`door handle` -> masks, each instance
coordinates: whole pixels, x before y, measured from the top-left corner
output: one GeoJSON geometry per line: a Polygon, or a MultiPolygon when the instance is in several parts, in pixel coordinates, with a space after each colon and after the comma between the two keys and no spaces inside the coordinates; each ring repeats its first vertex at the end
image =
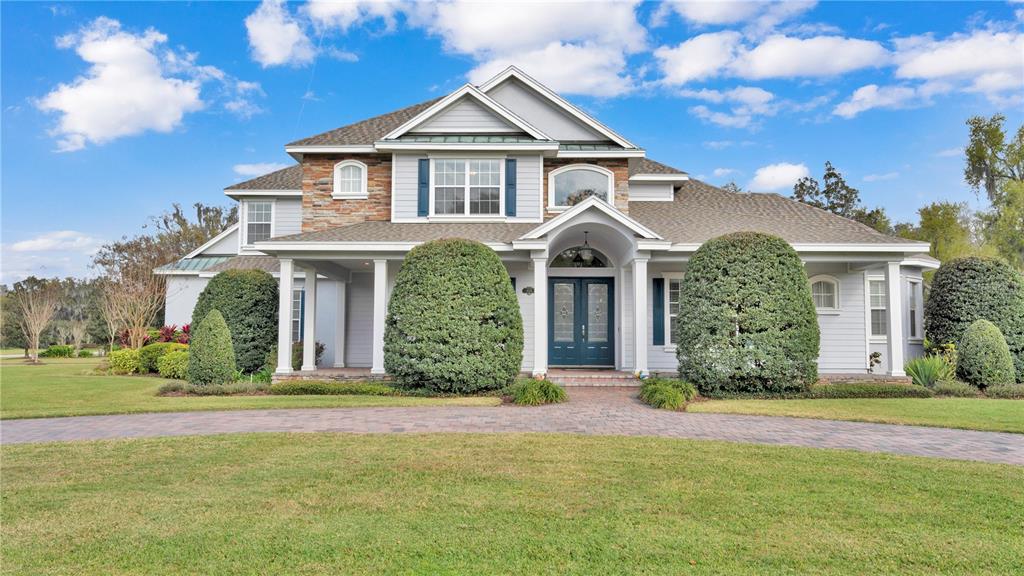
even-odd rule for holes
{"type": "Polygon", "coordinates": [[[586,324],[582,324],[581,326],[582,330],[582,334],[584,341],[586,338],[586,324]]]}

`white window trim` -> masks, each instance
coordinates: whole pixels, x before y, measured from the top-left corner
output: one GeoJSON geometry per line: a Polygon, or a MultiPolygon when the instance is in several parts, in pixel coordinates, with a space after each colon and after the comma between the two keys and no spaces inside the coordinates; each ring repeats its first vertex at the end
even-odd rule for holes
{"type": "MultiPolygon", "coordinates": [[[[865,302],[867,326],[867,335],[870,343],[888,343],[888,334],[884,335],[874,335],[871,331],[871,312],[873,309],[871,306],[871,297],[870,288],[871,282],[881,282],[884,286],[886,282],[885,276],[867,276],[865,283],[865,302]]],[[[887,316],[889,311],[888,292],[886,287],[886,296],[887,300],[885,309],[887,316]]]]}
{"type": "Polygon", "coordinates": [[[614,196],[615,192],[614,173],[604,167],[592,164],[580,164],[571,164],[555,169],[549,173],[547,185],[548,199],[547,207],[548,211],[555,212],[564,211],[572,208],[572,206],[555,204],[555,177],[562,173],[574,170],[587,170],[599,173],[608,178],[608,196],[603,200],[609,205],[614,206],[614,196]]]}
{"type": "Polygon", "coordinates": [[[908,299],[907,303],[908,315],[907,338],[908,342],[915,343],[923,343],[924,338],[923,331],[923,284],[922,279],[916,278],[910,278],[907,280],[908,292],[908,299]],[[910,333],[909,315],[911,308],[910,304],[916,296],[920,296],[917,300],[918,306],[914,313],[918,334],[915,335],[910,333]]]}
{"type": "Polygon", "coordinates": [[[333,170],[333,187],[332,198],[337,199],[368,199],[368,169],[365,163],[353,159],[349,159],[336,163],[333,170]],[[361,192],[351,193],[342,192],[339,190],[340,184],[340,170],[348,166],[355,166],[361,169],[361,192]]]}
{"type": "Polygon", "coordinates": [[[677,344],[671,344],[672,324],[670,310],[670,282],[674,280],[682,280],[685,274],[680,272],[665,272],[660,275],[665,281],[663,293],[663,325],[665,330],[664,341],[665,339],[664,350],[667,352],[674,352],[677,348],[677,344]]]}
{"type": "Polygon", "coordinates": [[[271,211],[270,226],[271,226],[270,239],[276,236],[276,199],[260,199],[258,200],[244,200],[242,208],[239,218],[241,222],[239,231],[240,245],[240,250],[254,250],[254,244],[248,241],[248,206],[250,202],[266,202],[271,204],[271,211]]]}
{"type": "Polygon", "coordinates": [[[429,206],[428,217],[429,221],[443,222],[448,221],[467,222],[498,222],[506,220],[505,192],[505,175],[506,163],[503,157],[463,155],[457,156],[432,156],[429,160],[429,196],[428,200],[429,206]],[[457,160],[465,162],[466,178],[464,188],[464,214],[435,214],[435,163],[437,159],[448,160],[457,160]],[[470,214],[470,183],[469,168],[471,160],[493,160],[498,162],[499,170],[499,182],[498,186],[499,206],[499,214],[470,214]]]}
{"type": "Polygon", "coordinates": [[[826,282],[833,285],[835,307],[819,307],[815,305],[816,312],[820,315],[839,315],[841,311],[840,288],[840,283],[838,279],[829,275],[817,275],[809,278],[809,285],[812,289],[812,298],[813,296],[813,285],[818,282],[826,282]]]}

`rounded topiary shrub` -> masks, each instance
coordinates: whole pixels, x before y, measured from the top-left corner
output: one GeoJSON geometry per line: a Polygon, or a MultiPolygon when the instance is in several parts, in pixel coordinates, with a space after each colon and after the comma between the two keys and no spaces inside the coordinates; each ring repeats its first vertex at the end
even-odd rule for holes
{"type": "Polygon", "coordinates": [[[421,387],[444,392],[467,393],[501,388],[509,384],[519,372],[522,358],[523,330],[519,306],[507,272],[496,253],[480,243],[457,239],[445,239],[426,243],[410,251],[397,275],[389,304],[384,343],[385,369],[403,387],[421,387]]]}
{"type": "Polygon", "coordinates": [[[184,350],[188,350],[189,345],[171,342],[161,342],[143,346],[139,351],[140,373],[153,373],[158,372],[158,360],[169,353],[184,350]]]}
{"type": "Polygon", "coordinates": [[[1024,276],[1002,260],[973,257],[951,260],[943,264],[935,274],[924,309],[925,333],[934,344],[954,343],[959,344],[969,326],[978,319],[986,319],[996,325],[1002,333],[1013,357],[1018,381],[1024,382],[1024,276]]]}
{"type": "Polygon", "coordinates": [[[972,323],[965,332],[961,340],[957,363],[957,376],[963,380],[980,388],[993,385],[1014,383],[1016,373],[1012,357],[1008,346],[1003,335],[997,326],[990,321],[982,319],[972,323]]]}
{"type": "Polygon", "coordinates": [[[760,233],[740,232],[709,240],[698,249],[690,260],[681,288],[679,312],[675,325],[680,378],[693,383],[703,395],[742,393],[766,394],[805,391],[817,380],[817,360],[819,352],[819,327],[804,266],[794,249],[780,238],[760,233]]]}
{"type": "Polygon", "coordinates": [[[193,332],[188,357],[188,381],[194,385],[214,385],[233,382],[236,368],[230,332],[222,314],[215,309],[210,311],[193,332]]]}
{"type": "Polygon", "coordinates": [[[267,354],[277,338],[278,299],[279,289],[278,282],[269,273],[258,270],[228,270],[214,276],[201,293],[193,312],[191,326],[196,326],[211,310],[216,309],[222,314],[231,333],[236,365],[242,372],[251,373],[262,367],[267,354]]]}

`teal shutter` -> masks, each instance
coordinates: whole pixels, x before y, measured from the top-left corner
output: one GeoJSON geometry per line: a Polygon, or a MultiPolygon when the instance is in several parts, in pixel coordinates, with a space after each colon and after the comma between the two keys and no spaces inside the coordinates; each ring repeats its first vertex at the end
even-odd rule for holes
{"type": "Polygon", "coordinates": [[[505,204],[506,216],[512,217],[516,216],[516,197],[517,175],[516,167],[518,162],[514,159],[506,159],[505,174],[505,204]]]}
{"type": "Polygon", "coordinates": [[[420,217],[426,217],[429,213],[429,159],[420,159],[418,167],[418,210],[417,215],[420,217]]]}
{"type": "Polygon", "coordinates": [[[664,278],[653,278],[653,292],[652,296],[653,302],[653,320],[652,324],[653,330],[653,345],[664,345],[665,341],[664,304],[664,278]]]}

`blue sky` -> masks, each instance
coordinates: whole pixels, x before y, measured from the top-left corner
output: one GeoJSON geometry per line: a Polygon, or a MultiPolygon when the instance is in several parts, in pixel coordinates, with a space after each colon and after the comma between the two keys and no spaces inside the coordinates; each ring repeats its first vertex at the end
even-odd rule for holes
{"type": "Polygon", "coordinates": [[[719,185],[732,180],[749,189],[789,194],[792,181],[805,172],[818,177],[830,159],[871,205],[881,205],[897,220],[916,220],[916,208],[935,200],[967,201],[977,208],[985,207],[963,183],[961,147],[965,144],[967,116],[1005,112],[1014,128],[1024,119],[1024,3],[760,3],[525,3],[521,4],[316,2],[314,3],[2,3],[2,279],[8,283],[30,273],[47,275],[86,274],[89,256],[100,243],[139,232],[148,219],[176,202],[226,204],[223,187],[290,162],[282,147],[286,142],[446,93],[469,81],[478,82],[514,63],[646,149],[649,156],[719,185]]]}

